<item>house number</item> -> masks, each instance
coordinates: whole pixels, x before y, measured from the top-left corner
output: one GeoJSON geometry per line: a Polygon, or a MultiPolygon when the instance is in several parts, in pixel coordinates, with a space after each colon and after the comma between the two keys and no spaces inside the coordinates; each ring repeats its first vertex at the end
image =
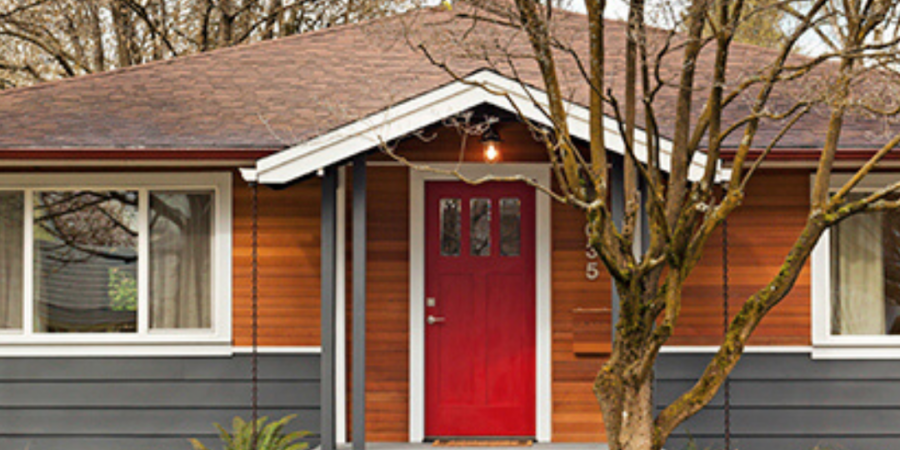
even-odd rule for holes
{"type": "Polygon", "coordinates": [[[590,237],[589,225],[586,224],[584,230],[586,238],[586,249],[585,254],[588,261],[586,262],[585,275],[587,280],[592,281],[597,280],[600,275],[599,264],[598,260],[599,256],[594,248],[589,245],[590,237]]]}

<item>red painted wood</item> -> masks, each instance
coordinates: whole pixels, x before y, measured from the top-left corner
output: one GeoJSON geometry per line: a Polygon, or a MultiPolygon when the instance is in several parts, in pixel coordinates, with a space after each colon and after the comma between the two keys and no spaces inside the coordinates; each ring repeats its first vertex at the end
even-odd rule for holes
{"type": "Polygon", "coordinates": [[[426,314],[446,319],[430,326],[426,321],[426,403],[425,432],[430,437],[471,436],[510,436],[533,437],[535,430],[535,191],[524,184],[500,183],[472,186],[457,182],[427,182],[426,190],[426,296],[436,299],[436,306],[425,308],[426,314]],[[440,252],[440,220],[439,203],[441,198],[460,198],[462,203],[460,256],[442,256],[440,252]],[[521,202],[521,248],[519,256],[500,256],[500,198],[518,197],[521,202]],[[491,202],[491,256],[474,256],[470,254],[470,202],[471,198],[489,198],[491,202]]]}

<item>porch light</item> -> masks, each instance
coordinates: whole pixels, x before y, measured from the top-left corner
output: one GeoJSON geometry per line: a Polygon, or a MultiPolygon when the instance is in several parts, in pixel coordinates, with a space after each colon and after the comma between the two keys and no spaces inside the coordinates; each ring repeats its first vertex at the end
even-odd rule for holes
{"type": "Polygon", "coordinates": [[[493,127],[489,127],[482,135],[481,140],[483,147],[483,157],[485,162],[490,164],[498,162],[501,158],[500,147],[499,145],[501,141],[499,135],[493,127]]]}

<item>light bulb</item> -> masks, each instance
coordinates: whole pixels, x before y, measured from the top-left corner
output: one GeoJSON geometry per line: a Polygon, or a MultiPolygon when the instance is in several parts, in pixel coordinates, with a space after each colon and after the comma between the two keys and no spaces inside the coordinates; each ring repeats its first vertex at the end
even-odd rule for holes
{"type": "Polygon", "coordinates": [[[499,160],[500,154],[495,142],[485,142],[484,155],[485,162],[489,163],[493,163],[499,160]]]}

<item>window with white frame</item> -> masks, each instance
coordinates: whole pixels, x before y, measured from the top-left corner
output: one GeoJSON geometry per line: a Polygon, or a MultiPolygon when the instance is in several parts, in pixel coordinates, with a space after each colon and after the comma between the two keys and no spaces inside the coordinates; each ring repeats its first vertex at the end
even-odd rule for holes
{"type": "MultiPolygon", "coordinates": [[[[900,358],[900,212],[888,211],[854,215],[831,227],[823,234],[811,256],[811,267],[814,356],[828,358],[900,358]]],[[[897,181],[898,175],[885,173],[869,174],[847,197],[850,202],[897,181]]],[[[831,187],[835,192],[849,180],[849,174],[834,174],[831,187]]]]}
{"type": "Polygon", "coordinates": [[[231,174],[139,174],[19,175],[5,176],[0,183],[0,342],[91,343],[139,343],[228,342],[230,338],[230,229],[231,174]]]}
{"type": "MultiPolygon", "coordinates": [[[[854,215],[832,227],[830,235],[831,295],[830,334],[834,336],[872,336],[900,334],[900,213],[893,211],[854,215]]],[[[866,194],[856,193],[849,196],[850,202],[861,198],[866,194]]]]}

